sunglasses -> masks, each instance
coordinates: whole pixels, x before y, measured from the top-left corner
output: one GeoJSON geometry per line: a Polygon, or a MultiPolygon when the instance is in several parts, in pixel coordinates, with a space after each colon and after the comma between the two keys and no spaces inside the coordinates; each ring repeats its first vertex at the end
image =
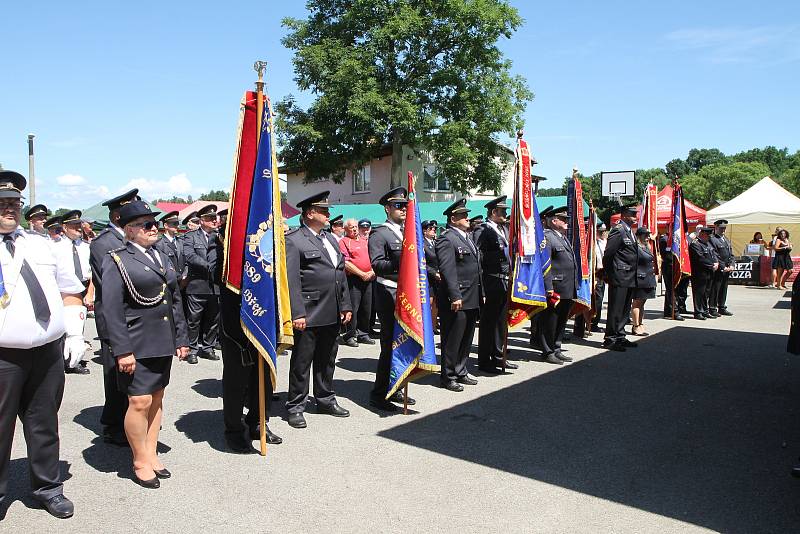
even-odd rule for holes
{"type": "Polygon", "coordinates": [[[394,202],[389,205],[394,209],[399,209],[397,210],[407,209],[407,203],[403,202],[394,202]]]}
{"type": "Polygon", "coordinates": [[[129,226],[136,228],[142,227],[145,231],[149,231],[153,229],[153,228],[157,228],[158,224],[156,221],[145,221],[140,223],[130,224],[129,226]]]}

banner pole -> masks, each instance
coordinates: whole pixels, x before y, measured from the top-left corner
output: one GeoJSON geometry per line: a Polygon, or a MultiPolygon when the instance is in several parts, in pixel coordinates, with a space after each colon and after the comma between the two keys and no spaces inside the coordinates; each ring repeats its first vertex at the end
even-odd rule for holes
{"type": "Polygon", "coordinates": [[[404,415],[408,416],[408,396],[409,384],[409,380],[407,380],[404,386],[404,415]]]}
{"type": "MultiPolygon", "coordinates": [[[[265,384],[264,373],[264,355],[260,354],[258,360],[258,389],[260,445],[260,452],[261,456],[267,456],[266,427],[265,384]]],[[[256,146],[258,146],[260,139],[262,127],[262,121],[264,105],[263,98],[264,81],[263,77],[267,62],[259,61],[254,62],[254,69],[258,75],[258,80],[255,82],[257,95],[257,138],[256,146]]]]}

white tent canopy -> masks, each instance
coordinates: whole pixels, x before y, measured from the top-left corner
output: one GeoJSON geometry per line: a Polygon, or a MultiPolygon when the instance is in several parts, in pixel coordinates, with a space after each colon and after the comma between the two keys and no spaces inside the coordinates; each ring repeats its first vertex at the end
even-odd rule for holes
{"type": "Polygon", "coordinates": [[[721,219],[726,219],[731,224],[751,224],[768,225],[800,223],[800,199],[786,190],[769,177],[765,177],[750,188],[731,200],[707,212],[707,221],[711,222],[721,219]]]}

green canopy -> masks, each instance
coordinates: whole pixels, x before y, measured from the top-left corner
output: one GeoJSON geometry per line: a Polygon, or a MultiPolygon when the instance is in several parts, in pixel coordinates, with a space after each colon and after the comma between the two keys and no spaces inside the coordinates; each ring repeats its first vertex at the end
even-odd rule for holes
{"type": "MultiPolygon", "coordinates": [[[[331,218],[341,215],[346,219],[351,218],[358,220],[365,218],[370,220],[373,225],[380,225],[386,218],[384,207],[379,204],[342,204],[330,206],[330,213],[331,218]]],[[[420,220],[436,220],[442,226],[445,219],[443,211],[452,204],[451,200],[443,202],[419,202],[420,220]]],[[[537,197],[537,206],[541,210],[549,206],[560,207],[567,205],[567,196],[556,196],[552,197],[537,197]]],[[[467,200],[467,208],[471,210],[471,215],[485,215],[487,210],[484,206],[488,199],[483,200],[467,200]]],[[[297,227],[300,223],[300,214],[286,220],[289,227],[297,227]]],[[[584,211],[588,214],[589,204],[584,202],[584,211]]]]}

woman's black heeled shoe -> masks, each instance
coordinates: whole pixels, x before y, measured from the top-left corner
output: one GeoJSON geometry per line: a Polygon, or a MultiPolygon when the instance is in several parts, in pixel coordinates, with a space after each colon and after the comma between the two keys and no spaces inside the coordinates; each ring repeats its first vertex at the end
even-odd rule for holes
{"type": "Polygon", "coordinates": [[[149,489],[156,489],[160,488],[160,483],[158,477],[154,477],[153,479],[147,480],[141,480],[134,472],[134,481],[138,484],[144,488],[149,489]]]}
{"type": "Polygon", "coordinates": [[[155,476],[159,479],[167,479],[171,477],[171,472],[167,469],[165,468],[160,470],[154,469],[155,476]]]}

